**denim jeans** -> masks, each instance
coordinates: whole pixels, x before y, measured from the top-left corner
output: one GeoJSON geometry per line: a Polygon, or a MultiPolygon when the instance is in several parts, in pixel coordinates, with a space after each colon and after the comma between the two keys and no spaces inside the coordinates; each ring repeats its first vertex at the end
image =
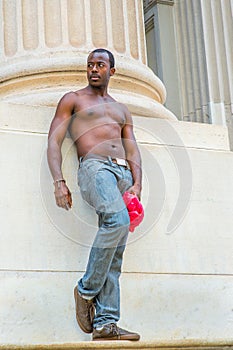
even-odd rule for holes
{"type": "Polygon", "coordinates": [[[121,272],[122,260],[129,229],[129,215],[121,195],[132,185],[132,175],[130,170],[124,167],[113,163],[110,157],[105,161],[92,159],[88,159],[80,162],[80,166],[78,172],[78,182],[83,199],[95,208],[97,214],[99,219],[99,228],[90,251],[88,263],[84,275],[78,282],[78,291],[86,299],[95,298],[96,308],[96,313],[93,325],[95,328],[108,323],[116,323],[120,317],[120,296],[119,279],[121,272]]]}

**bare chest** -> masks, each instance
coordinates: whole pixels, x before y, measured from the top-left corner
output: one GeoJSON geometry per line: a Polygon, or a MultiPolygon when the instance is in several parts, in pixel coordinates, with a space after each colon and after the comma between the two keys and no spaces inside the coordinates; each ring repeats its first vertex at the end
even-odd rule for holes
{"type": "Polygon", "coordinates": [[[81,134],[88,133],[94,134],[98,133],[99,135],[109,133],[119,132],[125,123],[125,115],[120,104],[111,102],[98,105],[94,105],[90,107],[86,108],[84,105],[82,110],[75,114],[73,117],[72,123],[70,128],[72,133],[77,137],[81,134]]]}

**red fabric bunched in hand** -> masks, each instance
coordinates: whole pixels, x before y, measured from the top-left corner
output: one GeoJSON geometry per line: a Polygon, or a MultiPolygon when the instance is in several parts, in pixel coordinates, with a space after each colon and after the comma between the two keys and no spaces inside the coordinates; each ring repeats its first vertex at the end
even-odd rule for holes
{"type": "Polygon", "coordinates": [[[144,217],[144,210],[142,205],[137,196],[127,191],[123,194],[123,199],[127,208],[129,214],[130,220],[130,224],[129,231],[132,232],[133,232],[136,227],[141,223],[144,217]]]}

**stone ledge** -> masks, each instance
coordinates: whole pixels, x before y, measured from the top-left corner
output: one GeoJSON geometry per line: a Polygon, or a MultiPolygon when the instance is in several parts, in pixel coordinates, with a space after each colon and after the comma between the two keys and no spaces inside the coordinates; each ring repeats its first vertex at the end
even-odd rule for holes
{"type": "MultiPolygon", "coordinates": [[[[186,122],[173,120],[169,120],[161,118],[154,118],[142,116],[144,111],[141,107],[141,116],[132,114],[134,118],[135,134],[138,142],[155,145],[170,146],[175,146],[180,147],[228,151],[230,150],[228,132],[227,127],[220,125],[186,122]]],[[[55,112],[55,108],[51,106],[36,106],[17,103],[0,102],[0,131],[32,133],[47,136],[50,124],[55,112]]],[[[131,103],[136,106],[138,98],[131,96],[131,102],[126,95],[124,103],[131,103]]],[[[162,116],[165,107],[157,103],[157,112],[160,111],[162,116]]],[[[150,111],[154,107],[151,104],[150,111]]]]}
{"type": "Polygon", "coordinates": [[[198,350],[223,349],[233,349],[233,339],[224,340],[220,339],[220,340],[207,341],[195,339],[187,339],[183,340],[166,341],[144,342],[133,342],[121,341],[117,342],[113,341],[93,342],[64,343],[62,344],[36,344],[32,345],[14,344],[0,344],[0,350],[45,350],[49,349],[56,350],[76,350],[103,349],[107,350],[114,349],[126,350],[131,349],[138,349],[142,350],[151,349],[160,349],[173,350],[177,349],[188,350],[193,350],[200,349],[198,350]]]}

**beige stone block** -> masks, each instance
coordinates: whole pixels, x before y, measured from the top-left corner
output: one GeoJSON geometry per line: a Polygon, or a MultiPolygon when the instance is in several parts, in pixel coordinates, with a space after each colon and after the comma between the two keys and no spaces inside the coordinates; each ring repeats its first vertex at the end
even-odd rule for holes
{"type": "Polygon", "coordinates": [[[204,340],[225,339],[232,338],[232,304],[233,282],[232,277],[226,276],[185,275],[173,274],[162,275],[150,274],[123,274],[122,279],[122,320],[121,324],[125,327],[133,327],[142,334],[142,340],[155,340],[200,339],[204,340]]]}
{"type": "MultiPolygon", "coordinates": [[[[161,119],[142,116],[143,108],[137,104],[138,97],[124,95],[124,101],[132,111],[133,115],[135,132],[138,142],[149,144],[158,144],[171,146],[188,147],[204,149],[229,150],[229,142],[228,131],[226,127],[218,125],[212,125],[161,119]]],[[[0,102],[0,129],[12,131],[11,130],[37,133],[44,134],[48,133],[49,127],[55,112],[55,106],[32,106],[28,104],[16,103],[12,103],[0,102]]],[[[162,116],[164,108],[161,104],[157,104],[155,113],[162,116]]],[[[62,96],[62,91],[57,94],[57,102],[62,96]]],[[[150,109],[153,109],[152,104],[150,109]]],[[[145,103],[149,103],[147,100],[145,103]]]]}
{"type": "Polygon", "coordinates": [[[38,271],[32,272],[0,272],[1,285],[0,298],[1,302],[0,323],[1,344],[39,344],[68,342],[70,341],[75,342],[89,340],[90,337],[80,330],[76,323],[74,308],[73,291],[76,281],[80,274],[61,273],[55,274],[51,272],[43,273],[38,271]]]}
{"type": "Polygon", "coordinates": [[[144,186],[142,199],[145,209],[145,220],[135,232],[134,237],[127,248],[124,267],[128,271],[135,271],[194,273],[218,273],[231,274],[233,261],[232,250],[232,234],[231,229],[233,222],[231,213],[233,193],[233,182],[231,177],[227,178],[228,174],[232,173],[233,161],[232,153],[195,150],[188,150],[191,172],[184,162],[180,162],[162,147],[147,146],[158,165],[157,169],[152,167],[148,168],[144,164],[144,177],[148,179],[144,186]],[[173,230],[168,235],[168,228],[173,225],[173,230]],[[172,220],[176,208],[176,221],[172,220]],[[188,197],[187,189],[191,190],[188,197]],[[182,207],[186,200],[186,206],[182,207]]]}
{"type": "MultiPolygon", "coordinates": [[[[57,267],[61,270],[69,266],[69,254],[73,251],[72,256],[76,262],[75,268],[80,264],[81,271],[85,268],[87,252],[88,249],[77,244],[65,236],[62,230],[57,228],[56,217],[59,221],[60,216],[64,215],[63,220],[66,226],[71,217],[71,224],[70,228],[74,229],[73,235],[75,236],[78,229],[72,221],[72,214],[66,216],[65,212],[61,214],[61,210],[55,204],[53,190],[52,178],[49,173],[47,164],[42,162],[46,154],[46,137],[42,135],[37,135],[26,133],[17,133],[1,132],[0,145],[5,151],[1,153],[0,161],[1,165],[1,176],[2,180],[5,185],[5,189],[0,206],[1,215],[0,262],[1,268],[6,269],[52,270],[57,267]],[[41,172],[44,165],[46,172],[46,185],[41,178],[41,172]],[[51,202],[45,204],[42,193],[46,194],[51,202]],[[46,205],[50,205],[50,209],[55,216],[53,221],[46,205]],[[67,256],[67,251],[64,247],[65,245],[70,252],[67,256]]],[[[73,193],[73,185],[72,181],[76,182],[76,175],[74,171],[71,177],[67,176],[67,181],[73,193]]],[[[78,164],[69,164],[69,168],[75,169],[78,164]]],[[[70,161],[76,161],[76,157],[72,157],[70,161]]]]}
{"type": "Polygon", "coordinates": [[[204,124],[171,120],[146,118],[141,116],[135,116],[134,121],[136,138],[140,143],[153,144],[157,144],[169,146],[173,146],[193,148],[203,149],[224,150],[229,150],[229,142],[228,129],[221,125],[204,124]]]}
{"type": "MultiPolygon", "coordinates": [[[[143,157],[143,190],[142,199],[145,209],[145,219],[139,228],[129,235],[128,244],[125,256],[124,270],[129,272],[230,274],[232,263],[232,239],[231,228],[233,224],[231,212],[233,193],[233,183],[231,177],[233,166],[233,158],[230,152],[190,149],[172,148],[168,150],[166,146],[140,145],[143,157]],[[141,259],[135,259],[136,255],[141,259]]],[[[54,200],[52,179],[48,169],[46,157],[46,135],[10,132],[1,132],[0,147],[7,151],[1,153],[2,178],[5,188],[0,206],[2,218],[1,223],[0,261],[3,269],[30,270],[81,271],[85,269],[88,253],[97,229],[97,219],[93,209],[88,206],[81,198],[76,179],[77,159],[71,141],[67,139],[63,147],[64,175],[72,192],[74,202],[73,209],[67,212],[57,207],[54,200]]]]}
{"type": "MultiPolygon", "coordinates": [[[[165,275],[147,274],[128,274],[122,274],[121,281],[122,290],[121,319],[118,325],[141,333],[141,341],[159,342],[163,343],[179,341],[185,341],[191,345],[195,338],[197,343],[205,342],[226,341],[232,339],[232,296],[233,284],[232,277],[226,276],[201,276],[169,274],[165,275]]],[[[1,271],[0,276],[1,287],[0,292],[1,307],[0,312],[0,344],[50,344],[75,343],[91,340],[91,336],[82,332],[76,324],[74,307],[73,290],[76,280],[80,277],[80,273],[62,272],[27,272],[1,271]]]]}
{"type": "Polygon", "coordinates": [[[25,104],[14,104],[1,102],[0,105],[0,130],[10,131],[29,132],[40,134],[47,134],[49,130],[49,127],[55,112],[55,107],[32,106],[25,104]]]}

